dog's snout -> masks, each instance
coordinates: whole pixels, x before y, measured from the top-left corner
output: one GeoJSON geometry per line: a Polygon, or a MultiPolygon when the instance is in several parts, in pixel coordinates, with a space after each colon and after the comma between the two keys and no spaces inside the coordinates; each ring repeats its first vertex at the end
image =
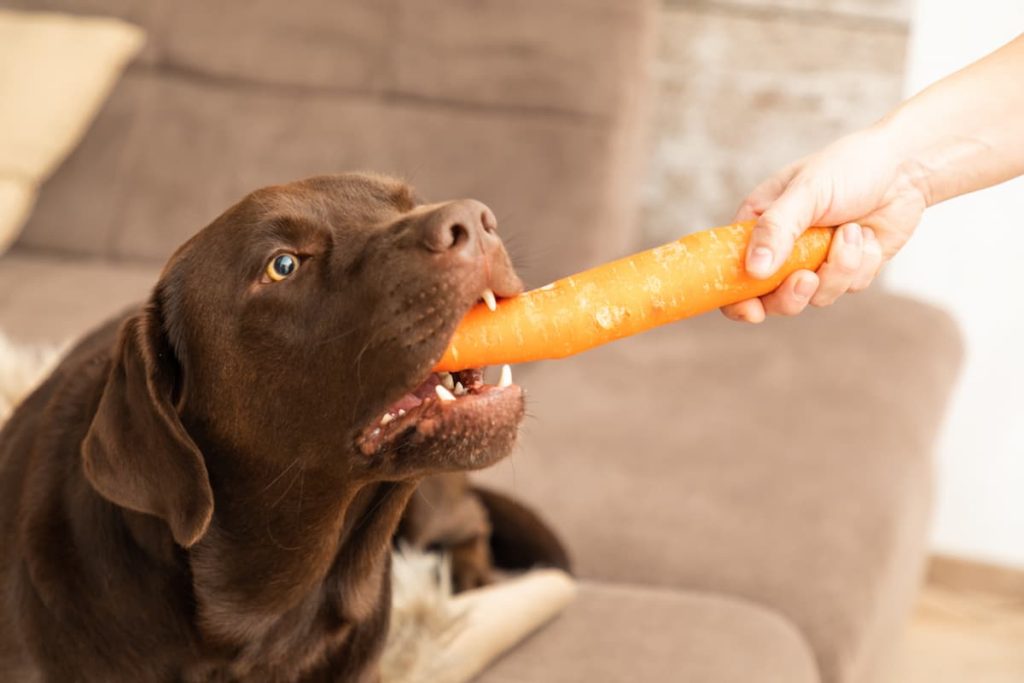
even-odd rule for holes
{"type": "Polygon", "coordinates": [[[465,254],[471,256],[481,253],[481,241],[486,242],[497,239],[495,235],[497,222],[493,212],[481,202],[467,199],[445,203],[424,216],[419,225],[421,243],[428,250],[437,253],[465,254]]]}

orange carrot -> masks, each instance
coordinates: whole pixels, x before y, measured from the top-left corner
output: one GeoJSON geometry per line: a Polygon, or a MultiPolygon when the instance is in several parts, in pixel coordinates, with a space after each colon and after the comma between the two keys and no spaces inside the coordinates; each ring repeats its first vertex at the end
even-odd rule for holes
{"type": "Polygon", "coordinates": [[[480,304],[471,310],[460,324],[436,369],[450,371],[489,365],[561,358],[628,336],[772,291],[791,273],[799,269],[817,269],[825,260],[833,232],[831,228],[811,228],[798,240],[793,253],[777,274],[767,280],[757,280],[748,275],[742,262],[754,222],[745,222],[691,234],[682,239],[602,265],[512,298],[500,301],[495,312],[480,304]]]}

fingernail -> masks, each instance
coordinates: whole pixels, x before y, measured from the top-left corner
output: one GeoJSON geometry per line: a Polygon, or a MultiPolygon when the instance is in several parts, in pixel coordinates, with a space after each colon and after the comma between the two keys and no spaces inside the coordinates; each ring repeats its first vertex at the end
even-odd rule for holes
{"type": "Polygon", "coordinates": [[[798,279],[794,287],[794,295],[803,300],[808,299],[816,292],[816,286],[813,278],[804,275],[798,279]]]}
{"type": "Polygon", "coordinates": [[[773,260],[773,252],[769,247],[759,246],[752,251],[747,260],[747,269],[752,275],[765,277],[769,275],[773,260]]]}
{"type": "Polygon", "coordinates": [[[861,226],[855,223],[850,223],[845,225],[843,232],[843,236],[845,243],[857,246],[861,246],[863,237],[861,226]]]}

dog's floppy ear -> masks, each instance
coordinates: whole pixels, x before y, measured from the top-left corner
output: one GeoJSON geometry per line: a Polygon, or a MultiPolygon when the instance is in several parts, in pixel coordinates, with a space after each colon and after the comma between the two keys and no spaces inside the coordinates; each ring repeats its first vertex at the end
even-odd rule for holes
{"type": "Polygon", "coordinates": [[[204,536],[213,512],[213,496],[203,457],[181,422],[172,402],[178,365],[152,305],[126,321],[122,327],[112,368],[82,449],[84,471],[92,486],[105,498],[125,508],[158,516],[167,522],[176,542],[187,548],[204,536]]]}

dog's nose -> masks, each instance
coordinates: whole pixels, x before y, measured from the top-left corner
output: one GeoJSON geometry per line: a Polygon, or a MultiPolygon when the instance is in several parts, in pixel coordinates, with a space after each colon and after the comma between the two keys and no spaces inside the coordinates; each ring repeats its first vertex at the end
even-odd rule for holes
{"type": "Polygon", "coordinates": [[[497,222],[493,212],[483,203],[475,200],[465,199],[445,203],[424,216],[420,223],[420,234],[422,245],[432,252],[473,257],[490,250],[486,247],[501,243],[496,234],[497,222]]]}

